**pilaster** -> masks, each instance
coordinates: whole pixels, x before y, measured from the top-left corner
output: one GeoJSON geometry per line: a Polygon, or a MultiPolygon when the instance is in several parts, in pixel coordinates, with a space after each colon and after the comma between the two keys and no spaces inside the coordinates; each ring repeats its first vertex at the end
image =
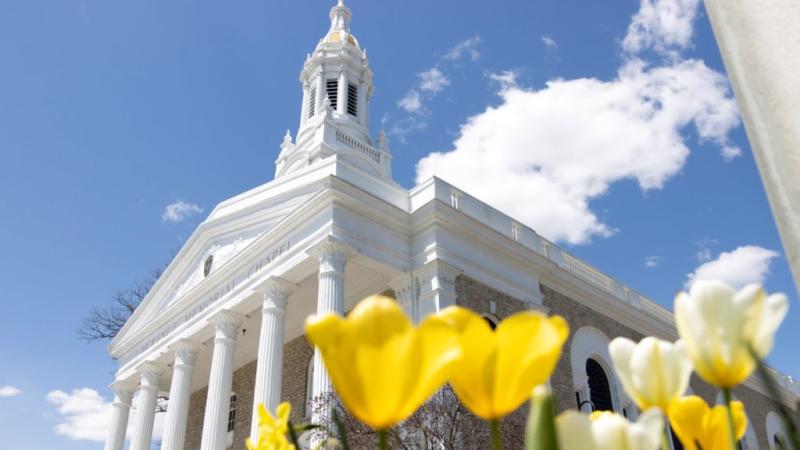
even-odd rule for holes
{"type": "Polygon", "coordinates": [[[463,271],[439,260],[435,260],[429,262],[414,272],[415,282],[415,291],[418,287],[419,320],[430,314],[438,312],[445,308],[456,304],[455,279],[463,271]]]}

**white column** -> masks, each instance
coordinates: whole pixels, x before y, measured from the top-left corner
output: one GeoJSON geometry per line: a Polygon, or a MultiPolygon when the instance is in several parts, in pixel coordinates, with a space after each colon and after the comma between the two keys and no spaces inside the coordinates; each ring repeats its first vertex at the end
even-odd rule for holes
{"type": "Polygon", "coordinates": [[[258,436],[258,404],[263,403],[268,410],[273,413],[280,401],[282,377],[283,359],[284,333],[285,324],[284,320],[288,297],[290,293],[290,284],[278,279],[272,279],[257,290],[263,295],[262,310],[262,321],[260,330],[252,418],[250,435],[255,443],[258,436]]]}
{"type": "Polygon", "coordinates": [[[210,321],[216,326],[213,352],[201,442],[201,450],[224,450],[226,446],[227,423],[230,404],[235,346],[237,336],[244,317],[231,311],[222,311],[210,321]]]}
{"type": "MultiPolygon", "coordinates": [[[[329,242],[323,244],[316,249],[319,260],[317,314],[329,312],[344,315],[344,276],[348,253],[347,248],[337,243],[329,242]]],[[[331,391],[331,382],[319,352],[315,350],[313,364],[312,401],[331,391]]],[[[312,422],[317,423],[328,415],[324,412],[312,415],[312,422]]]]}
{"type": "Polygon", "coordinates": [[[111,417],[111,421],[105,445],[104,450],[123,450],[126,434],[133,393],[133,388],[125,386],[125,387],[111,385],[115,392],[115,397],[113,403],[113,409],[111,417]]]}
{"type": "Polygon", "coordinates": [[[301,109],[300,126],[298,130],[298,136],[300,131],[303,127],[308,117],[309,105],[309,87],[307,82],[303,82],[303,96],[301,104],[301,109]]]}
{"type": "Polygon", "coordinates": [[[159,381],[163,368],[159,365],[152,363],[144,363],[138,370],[141,375],[139,394],[137,401],[134,419],[134,427],[131,439],[130,450],[150,450],[151,448],[159,381]]]}
{"type": "Polygon", "coordinates": [[[317,72],[317,80],[316,78],[317,88],[316,99],[315,114],[320,114],[325,112],[322,109],[324,105],[324,99],[327,98],[326,85],[326,78],[324,72],[321,70],[317,72]]]}
{"type": "Polygon", "coordinates": [[[171,348],[175,353],[173,368],[173,373],[161,450],[183,450],[184,445],[190,398],[192,374],[197,353],[200,347],[197,343],[184,339],[174,344],[171,348]]]}
{"type": "Polygon", "coordinates": [[[367,95],[368,95],[366,83],[363,80],[359,82],[358,95],[358,114],[359,122],[364,126],[368,128],[367,105],[367,95]]]}
{"type": "Polygon", "coordinates": [[[341,67],[339,74],[337,88],[337,111],[342,115],[346,114],[347,108],[346,110],[347,96],[346,94],[347,90],[347,81],[345,69],[341,67]]]}

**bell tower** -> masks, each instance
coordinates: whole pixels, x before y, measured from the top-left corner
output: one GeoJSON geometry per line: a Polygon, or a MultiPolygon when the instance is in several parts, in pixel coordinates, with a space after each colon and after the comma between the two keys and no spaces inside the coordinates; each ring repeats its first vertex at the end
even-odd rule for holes
{"type": "Polygon", "coordinates": [[[351,10],[340,0],[330,11],[331,28],[320,41],[312,54],[307,55],[300,77],[303,94],[300,122],[295,140],[288,131],[281,145],[281,151],[276,162],[276,179],[335,154],[369,173],[391,180],[391,154],[385,134],[381,130],[375,147],[369,133],[369,104],[373,92],[372,73],[369,67],[366,53],[350,30],[351,10]]]}

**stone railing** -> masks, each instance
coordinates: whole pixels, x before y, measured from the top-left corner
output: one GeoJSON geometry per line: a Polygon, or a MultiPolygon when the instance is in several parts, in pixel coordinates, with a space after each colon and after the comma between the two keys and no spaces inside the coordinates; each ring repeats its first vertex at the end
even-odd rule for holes
{"type": "Polygon", "coordinates": [[[336,140],[341,143],[353,149],[363,153],[379,164],[381,160],[381,153],[368,145],[358,140],[353,138],[338,130],[336,132],[336,140]]]}
{"type": "MultiPolygon", "coordinates": [[[[433,197],[501,234],[505,235],[519,244],[547,258],[560,268],[583,282],[604,292],[637,310],[664,323],[674,324],[674,317],[670,310],[663,307],[653,300],[641,294],[564,250],[555,244],[537,234],[534,230],[523,225],[483,202],[457,189],[438,178],[434,183],[433,197]]],[[[771,369],[782,388],[800,397],[800,381],[771,369]]]]}
{"type": "Polygon", "coordinates": [[[615,285],[616,282],[610,277],[602,273],[570,254],[562,251],[560,267],[593,286],[605,291],[613,295],[617,292],[615,285]]]}

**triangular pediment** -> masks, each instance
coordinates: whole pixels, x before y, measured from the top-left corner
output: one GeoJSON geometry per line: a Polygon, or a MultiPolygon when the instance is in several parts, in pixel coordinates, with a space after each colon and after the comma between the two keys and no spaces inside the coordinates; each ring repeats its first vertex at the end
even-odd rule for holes
{"type": "Polygon", "coordinates": [[[112,355],[116,347],[164,313],[172,310],[171,306],[195,290],[203,288],[205,282],[214,278],[214,274],[243,257],[247,250],[261,239],[267,238],[271,230],[325,188],[327,176],[308,177],[304,180],[284,180],[272,182],[242,194],[219,204],[204,222],[200,224],[167,268],[140,305],[111,344],[112,355]]]}

